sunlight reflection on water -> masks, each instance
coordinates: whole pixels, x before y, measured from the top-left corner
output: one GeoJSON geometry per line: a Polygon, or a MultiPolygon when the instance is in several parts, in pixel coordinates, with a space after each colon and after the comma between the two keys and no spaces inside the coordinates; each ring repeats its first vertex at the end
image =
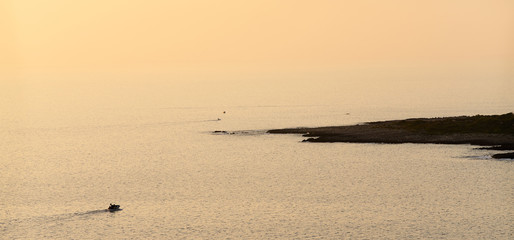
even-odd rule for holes
{"type": "MultiPolygon", "coordinates": [[[[247,110],[243,108],[230,109],[221,121],[209,121],[221,115],[217,109],[159,109],[147,110],[132,123],[125,120],[98,123],[96,121],[74,127],[52,128],[38,127],[5,132],[10,145],[3,146],[2,168],[6,172],[0,179],[3,187],[0,191],[0,227],[3,237],[10,239],[25,238],[234,238],[245,239],[280,238],[367,239],[444,238],[462,239],[485,238],[507,239],[512,237],[513,161],[498,161],[487,158],[488,151],[478,150],[469,145],[397,144],[302,143],[299,135],[271,135],[263,133],[265,128],[346,124],[362,121],[367,117],[352,115],[330,116],[302,121],[309,114],[327,112],[327,108],[296,107],[292,109],[276,107],[247,110]],[[101,208],[114,201],[122,206],[123,211],[110,213],[101,208]],[[214,130],[232,131],[237,134],[211,134],[214,130]]],[[[376,116],[367,119],[386,118],[388,116],[376,116]]]]}

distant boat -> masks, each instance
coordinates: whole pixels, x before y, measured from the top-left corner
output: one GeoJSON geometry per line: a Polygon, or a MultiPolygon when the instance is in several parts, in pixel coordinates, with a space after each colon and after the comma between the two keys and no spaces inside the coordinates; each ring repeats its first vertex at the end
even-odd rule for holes
{"type": "Polygon", "coordinates": [[[120,208],[120,205],[113,204],[111,203],[107,210],[111,212],[123,210],[120,208]]]}

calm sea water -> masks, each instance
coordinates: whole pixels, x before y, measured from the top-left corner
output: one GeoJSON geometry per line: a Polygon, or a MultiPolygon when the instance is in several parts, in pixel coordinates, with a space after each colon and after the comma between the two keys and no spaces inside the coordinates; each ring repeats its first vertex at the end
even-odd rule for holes
{"type": "Polygon", "coordinates": [[[95,109],[68,114],[61,113],[25,116],[4,116],[1,129],[0,162],[0,239],[312,239],[514,239],[514,166],[511,160],[492,160],[487,156],[495,151],[477,150],[468,145],[401,144],[301,143],[302,136],[265,134],[265,129],[286,127],[340,125],[377,120],[474,114],[498,114],[512,111],[512,106],[484,105],[467,108],[462,106],[436,107],[424,109],[402,108],[347,107],[335,105],[275,105],[258,106],[95,109]],[[105,211],[109,203],[121,204],[122,211],[111,213],[105,211]],[[237,131],[231,135],[211,134],[216,130],[237,131]]]}

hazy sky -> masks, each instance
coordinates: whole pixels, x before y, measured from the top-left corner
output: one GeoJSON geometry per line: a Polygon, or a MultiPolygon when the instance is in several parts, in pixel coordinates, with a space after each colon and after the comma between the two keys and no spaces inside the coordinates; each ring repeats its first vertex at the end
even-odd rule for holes
{"type": "Polygon", "coordinates": [[[217,81],[245,81],[250,85],[280,79],[284,84],[296,82],[306,87],[323,79],[334,86],[352,85],[359,79],[384,86],[401,78],[427,85],[431,82],[470,81],[478,90],[485,84],[496,86],[489,91],[503,96],[510,101],[506,90],[514,85],[514,1],[510,0],[300,0],[247,1],[235,0],[142,1],[106,0],[71,1],[66,0],[0,0],[0,59],[1,83],[5,89],[22,81],[31,86],[37,83],[52,86],[98,81],[99,87],[122,83],[141,84],[146,80],[162,86],[174,81],[183,81],[195,83],[209,81],[214,87],[217,81]]]}

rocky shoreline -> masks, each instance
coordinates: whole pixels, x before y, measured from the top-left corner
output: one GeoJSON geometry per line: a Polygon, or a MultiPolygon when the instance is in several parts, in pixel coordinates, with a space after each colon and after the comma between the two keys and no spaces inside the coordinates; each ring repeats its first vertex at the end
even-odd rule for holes
{"type": "MultiPolygon", "coordinates": [[[[494,115],[482,116],[484,115],[437,118],[422,118],[375,122],[371,122],[362,124],[347,126],[318,127],[314,128],[297,128],[277,129],[269,130],[268,133],[275,134],[301,134],[305,137],[309,137],[303,141],[310,142],[341,142],[364,143],[422,143],[445,144],[468,144],[482,146],[491,146],[483,149],[514,150],[514,113],[508,113],[501,115],[494,115]]],[[[514,158],[514,152],[493,155],[494,158],[514,158]]]]}

